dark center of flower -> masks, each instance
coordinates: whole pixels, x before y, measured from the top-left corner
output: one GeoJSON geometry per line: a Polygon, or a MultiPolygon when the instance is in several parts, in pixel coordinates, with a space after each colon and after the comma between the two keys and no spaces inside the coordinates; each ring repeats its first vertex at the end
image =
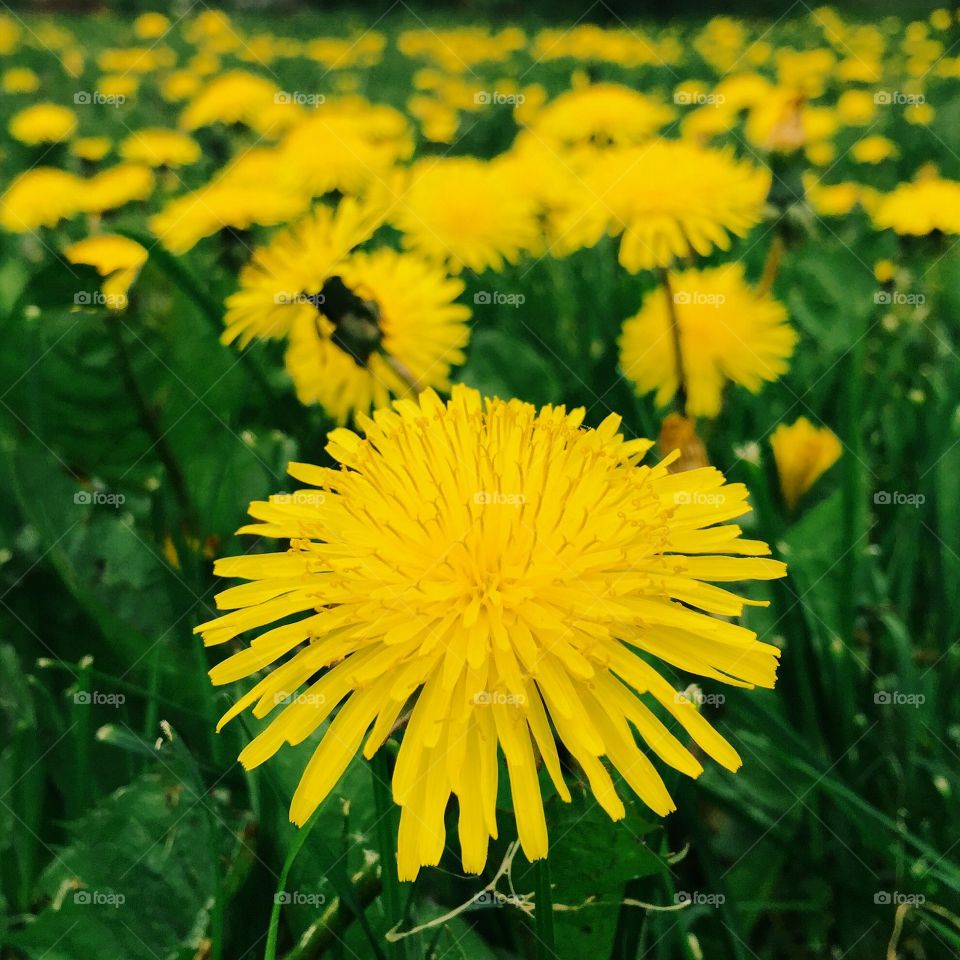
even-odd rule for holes
{"type": "Polygon", "coordinates": [[[331,338],[334,344],[350,356],[359,367],[366,367],[371,356],[380,347],[383,336],[380,324],[380,310],[375,300],[363,300],[349,288],[338,275],[326,280],[320,293],[307,297],[335,328],[331,338]]]}

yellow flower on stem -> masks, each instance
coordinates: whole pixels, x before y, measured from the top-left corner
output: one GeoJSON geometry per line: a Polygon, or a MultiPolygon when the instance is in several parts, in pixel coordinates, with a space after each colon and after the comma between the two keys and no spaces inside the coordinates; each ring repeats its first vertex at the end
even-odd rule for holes
{"type": "Polygon", "coordinates": [[[68,262],[93,266],[104,279],[102,289],[108,308],[123,309],[127,306],[129,289],[148,257],[148,252],[140,243],[116,234],[104,234],[89,237],[71,245],[64,251],[68,262]]]}
{"type": "Polygon", "coordinates": [[[792,425],[780,424],[770,438],[784,499],[791,512],[802,497],[813,485],[840,457],[842,450],[839,439],[828,427],[816,428],[806,417],[801,417],[792,425]]]}
{"type": "Polygon", "coordinates": [[[302,826],[329,793],[359,749],[370,759],[395,731],[402,740],[392,780],[393,798],[401,806],[397,870],[404,881],[440,861],[446,842],[444,815],[451,796],[458,798],[461,863],[467,872],[483,871],[490,837],[497,838],[498,752],[504,755],[520,843],[530,861],[548,855],[548,835],[538,774],[538,756],[562,800],[570,799],[557,741],[582,771],[598,802],[614,820],[625,814],[610,768],[659,816],[675,808],[651,756],[694,778],[703,768],[685,742],[687,736],[713,759],[732,771],[742,764],[735,750],[655,666],[657,660],[695,675],[741,686],[774,687],[779,651],[729,619],[754,602],[714,584],[780,578],[786,571],[761,541],[745,540],[731,520],[748,512],[747,490],[709,467],[671,475],[668,458],[650,467],[639,463],[653,442],[625,439],[613,414],[596,429],[583,429],[584,411],[484,398],[461,385],[446,404],[430,391],[358,419],[365,437],[343,428],[331,432],[327,448],[338,470],[294,462],[288,469],[306,488],[250,505],[254,521],[239,532],[290,541],[286,551],[218,560],[214,573],[248,581],[218,595],[218,607],[229,612],[196,628],[210,647],[226,644],[250,630],[254,640],[212,668],[214,684],[233,683],[272,666],[226,713],[219,727],[249,708],[260,718],[287,704],[239,756],[247,769],[265,762],[284,745],[301,745],[330,720],[291,800],[290,819],[302,826]],[[659,717],[671,716],[687,734],[681,740],[659,717]]]}
{"type": "Polygon", "coordinates": [[[557,254],[596,244],[605,233],[622,234],[619,263],[631,272],[671,265],[675,259],[730,248],[730,235],[744,236],[761,218],[771,183],[770,171],[736,158],[731,151],[705,148],[686,141],[659,140],[626,149],[605,151],[583,174],[580,201],[569,206],[557,228],[562,240],[551,247],[557,254]]]}
{"type": "Polygon", "coordinates": [[[702,271],[690,270],[670,274],[666,286],[662,285],[646,296],[639,312],[625,322],[619,342],[621,369],[641,394],[656,390],[656,402],[660,407],[668,404],[681,384],[686,389],[686,412],[692,416],[714,417],[720,412],[723,389],[730,380],[757,394],[765,382],[773,381],[786,372],[797,338],[782,304],[767,294],[757,292],[746,283],[741,264],[731,264],[702,271]],[[677,339],[680,347],[680,362],[677,358],[677,339]]]}

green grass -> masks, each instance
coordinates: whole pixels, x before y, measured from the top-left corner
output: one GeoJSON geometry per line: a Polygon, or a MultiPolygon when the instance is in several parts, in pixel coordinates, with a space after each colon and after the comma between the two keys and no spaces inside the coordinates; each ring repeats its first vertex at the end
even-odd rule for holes
{"type": "MultiPolygon", "coordinates": [[[[960,776],[960,647],[960,363],[960,254],[946,239],[899,243],[859,214],[792,232],[775,288],[802,337],[788,376],[756,396],[732,391],[720,419],[704,430],[712,462],[752,490],[751,534],[770,541],[791,572],[745,622],[784,652],[776,691],[723,690],[724,703],[705,708],[745,758],[738,775],[711,766],[699,781],[669,781],[679,812],[658,823],[637,804],[614,826],[575,782],[573,806],[548,801],[550,868],[532,868],[518,855],[493,907],[466,911],[395,943],[383,936],[449,915],[491,881],[514,839],[506,794],[501,835],[482,879],[461,876],[451,819],[449,855],[411,885],[381,877],[377,862],[389,852],[397,821],[381,787],[392,761],[354,763],[308,827],[298,834],[286,812],[309,744],[245,775],[234,758],[255,731],[242,724],[214,733],[229,696],[208,683],[209,656],[191,630],[213,610],[212,558],[246,549],[234,535],[249,501],[285,489],[288,459],[324,461],[325,416],[297,405],[274,347],[255,346],[242,357],[218,344],[219,304],[235,283],[216,237],[177,261],[153,251],[129,311],[117,319],[71,308],[74,290],[91,279],[62,265],[52,253],[86,230],[79,220],[34,238],[0,235],[0,492],[0,956],[52,960],[90,957],[337,958],[672,958],[945,957],[960,953],[960,850],[955,835],[960,776]],[[845,454],[790,516],[780,500],[767,439],[777,424],[802,414],[834,428],[845,454]],[[904,271],[898,290],[924,295],[923,305],[878,305],[872,264],[892,257],[904,271]],[[535,918],[510,899],[511,890],[556,908],[535,918]]],[[[524,294],[525,304],[480,306],[463,380],[495,393],[585,406],[590,426],[617,410],[631,435],[656,436],[660,417],[649,398],[638,398],[617,370],[615,337],[654,280],[617,269],[614,245],[606,241],[565,261],[529,261],[495,275],[468,276],[465,304],[483,289],[524,294]]],[[[901,145],[900,159],[875,175],[886,188],[933,158],[946,176],[960,176],[960,96],[943,81],[931,90],[939,113],[930,131],[885,115],[883,131],[901,145]]],[[[403,106],[414,67],[393,49],[362,81],[367,96],[403,106]]],[[[81,115],[83,134],[172,120],[170,108],[149,92],[120,114],[81,115]]],[[[508,145],[515,129],[505,111],[481,116],[455,152],[491,153],[508,145]]],[[[74,89],[43,50],[29,48],[8,60],[33,66],[45,76],[44,95],[69,104],[74,89]]],[[[758,279],[777,225],[773,220],[730,251],[758,279]]],[[[678,78],[651,67],[633,74],[600,65],[598,75],[668,94],[678,78]]],[[[116,22],[65,20],[94,49],[112,42],[116,22]]],[[[282,85],[307,90],[316,72],[300,60],[278,65],[282,85]]],[[[327,16],[260,26],[279,32],[343,30],[327,16]]],[[[106,219],[112,229],[143,234],[145,211],[128,208],[106,219]]],[[[22,147],[5,141],[0,166],[5,180],[32,160],[22,147]]],[[[806,43],[810,22],[787,20],[773,34],[778,44],[806,43]]],[[[566,87],[572,63],[553,63],[534,74],[553,91],[566,87]]],[[[530,66],[522,59],[482,72],[488,80],[530,66]]],[[[842,157],[830,179],[865,177],[842,157]]],[[[0,127],[27,101],[0,100],[0,127]]],[[[185,175],[192,188],[213,172],[206,161],[185,175]]],[[[690,74],[710,75],[695,59],[690,74]]]]}

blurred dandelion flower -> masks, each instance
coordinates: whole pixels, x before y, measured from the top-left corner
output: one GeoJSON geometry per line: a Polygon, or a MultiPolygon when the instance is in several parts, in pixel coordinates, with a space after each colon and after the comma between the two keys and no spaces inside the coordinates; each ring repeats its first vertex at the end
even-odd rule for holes
{"type": "Polygon", "coordinates": [[[780,424],[770,438],[784,499],[789,509],[793,511],[800,499],[813,485],[840,457],[842,450],[839,439],[828,427],[816,428],[806,417],[801,417],[792,425],[780,424]]]}
{"type": "Polygon", "coordinates": [[[767,294],[758,293],[746,283],[741,264],[731,264],[701,271],[689,270],[669,275],[669,287],[661,286],[646,296],[639,312],[625,322],[620,339],[620,362],[625,376],[643,393],[657,390],[656,403],[664,407],[677,391],[679,376],[672,325],[677,320],[688,412],[692,416],[715,417],[720,411],[724,386],[728,380],[739,384],[756,394],[766,381],[773,381],[786,372],[797,338],[782,304],[767,294]]]}
{"type": "Polygon", "coordinates": [[[86,238],[69,246],[64,252],[68,262],[93,266],[104,279],[102,290],[109,305],[116,305],[122,309],[126,304],[129,289],[147,259],[148,252],[141,244],[117,234],[103,234],[86,238]]]}
{"type": "Polygon", "coordinates": [[[220,645],[284,619],[210,671],[214,684],[231,683],[277,664],[229,709],[220,726],[250,707],[261,719],[282,702],[289,703],[240,754],[249,769],[269,759],[284,744],[301,744],[333,716],[293,796],[290,819],[302,825],[332,789],[359,748],[369,759],[407,719],[391,786],[401,812],[398,845],[399,876],[411,880],[423,865],[437,865],[445,847],[444,813],[451,795],[458,798],[460,851],[464,869],[477,874],[485,866],[489,837],[497,838],[498,748],[505,757],[520,843],[529,860],[547,856],[548,839],[537,769],[538,753],[562,800],[570,800],[557,746],[558,739],[583,770],[597,801],[614,820],[625,816],[608,765],[660,816],[675,806],[648,753],[694,778],[702,765],[650,707],[672,716],[705,753],[732,771],[742,763],[735,750],[650,662],[654,658],[696,675],[747,687],[774,685],[779,650],[725,618],[739,615],[748,601],[713,583],[778,578],[786,573],[762,542],[741,539],[740,527],[725,522],[748,512],[747,491],[710,467],[670,475],[669,458],[652,467],[639,464],[653,442],[623,439],[616,414],[594,429],[582,429],[584,411],[483,399],[477,391],[459,385],[445,404],[430,390],[359,419],[365,438],[343,428],[331,432],[327,449],[340,469],[292,463],[290,473],[310,488],[250,505],[255,521],[240,532],[291,540],[286,552],[221,559],[214,572],[249,581],[219,594],[217,606],[230,612],[196,628],[208,645],[220,645]],[[292,704],[286,697],[311,682],[292,704]]]}
{"type": "Polygon", "coordinates": [[[384,249],[369,253],[355,253],[343,262],[336,275],[326,279],[316,306],[310,314],[301,311],[292,329],[285,363],[302,403],[319,403],[341,424],[352,414],[387,404],[392,396],[404,397],[427,387],[448,390],[450,368],[465,361],[463,350],[469,338],[469,308],[453,302],[463,290],[463,283],[415,255],[384,249]]]}
{"type": "Polygon", "coordinates": [[[288,336],[299,316],[314,317],[322,288],[353,248],[370,238],[383,219],[384,210],[374,204],[364,204],[346,197],[335,210],[326,206],[319,206],[296,224],[277,233],[266,246],[258,248],[240,274],[240,289],[227,299],[223,343],[236,341],[242,348],[255,338],[270,339],[288,336]]]}
{"type": "Polygon", "coordinates": [[[631,148],[604,152],[584,173],[581,203],[572,205],[558,227],[563,237],[558,252],[567,252],[596,243],[604,233],[622,234],[619,262],[630,272],[672,265],[674,259],[730,247],[730,234],[742,236],[761,219],[771,182],[770,171],[738,159],[728,150],[714,150],[683,141],[658,140],[631,148]]]}
{"type": "Polygon", "coordinates": [[[540,234],[535,214],[535,200],[519,190],[507,170],[494,162],[488,163],[468,157],[422,160],[413,167],[409,188],[395,206],[391,220],[404,234],[404,245],[456,273],[465,268],[478,272],[488,268],[499,270],[506,263],[516,263],[523,253],[533,251],[539,246],[540,234]]]}
{"type": "Polygon", "coordinates": [[[71,173],[50,167],[35,167],[20,174],[13,180],[0,200],[0,226],[11,232],[23,232],[32,231],[42,226],[53,227],[63,219],[69,219],[79,212],[81,195],[84,181],[71,173]]]}
{"type": "Polygon", "coordinates": [[[48,143],[59,143],[70,139],[77,127],[77,119],[75,113],[66,107],[50,103],[40,103],[26,108],[13,116],[9,122],[8,129],[13,138],[25,144],[32,146],[48,143]]]}
{"type": "Polygon", "coordinates": [[[131,133],[120,145],[120,154],[124,159],[145,164],[151,167],[162,167],[177,168],[197,162],[201,156],[200,146],[195,140],[179,131],[161,128],[144,128],[131,133]]]}
{"type": "Polygon", "coordinates": [[[874,224],[879,230],[889,228],[902,235],[925,235],[938,230],[947,234],[960,234],[960,182],[931,176],[922,178],[915,182],[899,184],[893,191],[880,197],[871,212],[874,224]]]}

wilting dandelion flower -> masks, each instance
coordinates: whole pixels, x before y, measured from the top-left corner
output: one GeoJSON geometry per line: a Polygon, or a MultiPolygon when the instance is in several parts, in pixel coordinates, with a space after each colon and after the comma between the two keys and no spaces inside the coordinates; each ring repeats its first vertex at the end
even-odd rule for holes
{"type": "Polygon", "coordinates": [[[292,799],[290,818],[302,825],[337,782],[358,749],[371,758],[393,731],[404,728],[391,787],[401,810],[398,857],[400,878],[413,879],[422,865],[438,864],[445,846],[444,812],[452,794],[458,799],[460,852],[465,871],[482,871],[490,837],[497,837],[498,750],[504,754],[520,841],[528,859],[545,857],[549,843],[538,775],[538,755],[562,800],[570,800],[557,742],[575,759],[602,808],[615,820],[625,816],[611,768],[660,816],[675,806],[649,754],[694,778],[703,771],[700,762],[657,715],[665,711],[712,758],[732,771],[742,762],[734,749],[653,665],[658,660],[695,675],[741,686],[773,687],[779,651],[732,621],[750,601],[714,584],[783,577],[786,568],[729,521],[748,512],[747,491],[709,467],[671,475],[669,457],[652,467],[639,464],[653,442],[623,438],[616,414],[594,429],[583,429],[584,411],[484,398],[461,385],[446,404],[430,391],[358,419],[365,437],[343,428],[332,431],[327,448],[339,469],[293,463],[289,472],[310,488],[250,505],[255,521],[240,532],[290,541],[287,551],[219,560],[215,573],[249,581],[219,594],[218,607],[231,611],[196,628],[208,645],[221,645],[282,620],[210,671],[214,684],[232,683],[275,664],[222,718],[220,727],[249,707],[262,719],[282,701],[289,703],[243,751],[240,760],[249,769],[269,759],[283,744],[300,745],[332,717],[292,799]]]}
{"type": "Polygon", "coordinates": [[[800,499],[813,485],[840,457],[842,450],[839,439],[828,427],[816,428],[806,417],[801,417],[792,425],[780,424],[770,438],[784,499],[789,509],[793,510],[800,499]]]}
{"type": "Polygon", "coordinates": [[[682,371],[689,415],[713,417],[720,412],[723,388],[729,380],[757,393],[765,381],[773,381],[786,372],[797,338],[782,304],[767,294],[757,292],[746,283],[741,264],[730,264],[702,271],[688,270],[669,275],[669,288],[661,286],[646,296],[639,312],[625,322],[619,343],[621,368],[642,394],[656,390],[656,402],[661,406],[668,404],[677,390],[682,371]],[[681,356],[678,364],[673,327],[676,320],[681,356]]]}

